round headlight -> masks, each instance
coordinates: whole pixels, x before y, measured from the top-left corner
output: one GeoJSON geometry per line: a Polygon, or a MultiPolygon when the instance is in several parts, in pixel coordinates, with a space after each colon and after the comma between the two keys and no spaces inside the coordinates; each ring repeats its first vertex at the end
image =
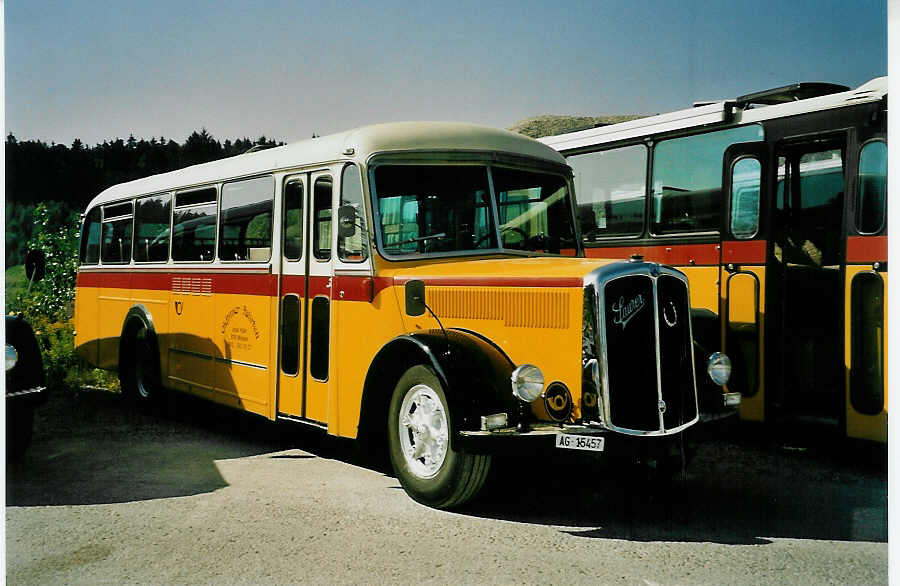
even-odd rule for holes
{"type": "Polygon", "coordinates": [[[6,371],[10,370],[16,365],[18,357],[16,349],[11,345],[7,344],[5,349],[6,367],[6,371]]]}
{"type": "Polygon", "coordinates": [[[730,377],[731,371],[731,362],[726,354],[719,352],[714,352],[708,357],[707,372],[714,383],[720,386],[726,384],[730,377]]]}
{"type": "Polygon", "coordinates": [[[530,403],[540,397],[543,390],[544,382],[543,374],[537,366],[526,364],[518,367],[514,370],[511,376],[511,383],[513,394],[523,402],[530,403]]]}

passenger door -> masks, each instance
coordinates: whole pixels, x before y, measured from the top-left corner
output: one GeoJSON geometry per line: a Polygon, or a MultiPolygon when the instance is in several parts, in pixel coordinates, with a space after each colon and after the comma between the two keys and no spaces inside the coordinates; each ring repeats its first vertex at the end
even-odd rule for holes
{"type": "Polygon", "coordinates": [[[282,183],[281,235],[281,253],[279,343],[279,373],[278,414],[293,417],[303,417],[303,397],[305,373],[304,362],[305,319],[307,304],[306,296],[308,255],[305,251],[305,245],[308,174],[287,176],[282,183]]]}
{"type": "Polygon", "coordinates": [[[768,192],[768,150],[764,142],[734,144],[724,154],[723,194],[726,199],[725,226],[721,227],[723,235],[720,285],[723,347],[733,364],[732,376],[727,386],[730,392],[740,392],[742,396],[741,415],[743,419],[760,421],[764,419],[764,401],[763,318],[765,314],[766,252],[766,228],[761,220],[768,192]]]}
{"type": "Polygon", "coordinates": [[[332,217],[334,189],[334,178],[330,172],[318,172],[310,175],[309,244],[307,252],[308,284],[306,289],[307,309],[305,344],[306,385],[303,404],[303,417],[316,422],[327,423],[329,418],[328,402],[330,383],[332,332],[332,288],[334,274],[333,233],[333,221],[332,217]]]}
{"type": "Polygon", "coordinates": [[[774,363],[769,371],[775,379],[767,400],[767,406],[776,418],[792,421],[800,419],[832,424],[837,428],[844,420],[845,380],[843,365],[844,343],[843,319],[844,307],[843,277],[846,243],[844,228],[845,184],[844,161],[846,147],[843,136],[812,141],[782,143],[776,148],[778,180],[771,217],[773,239],[768,267],[767,297],[770,301],[766,338],[774,363]]]}

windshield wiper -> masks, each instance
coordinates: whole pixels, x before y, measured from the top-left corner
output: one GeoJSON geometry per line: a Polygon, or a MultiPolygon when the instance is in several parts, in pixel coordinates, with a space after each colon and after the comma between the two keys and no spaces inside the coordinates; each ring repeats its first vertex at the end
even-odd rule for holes
{"type": "Polygon", "coordinates": [[[384,247],[389,248],[398,247],[406,244],[425,241],[435,239],[442,239],[447,238],[447,233],[437,233],[435,234],[412,238],[398,242],[387,245],[384,247]]]}

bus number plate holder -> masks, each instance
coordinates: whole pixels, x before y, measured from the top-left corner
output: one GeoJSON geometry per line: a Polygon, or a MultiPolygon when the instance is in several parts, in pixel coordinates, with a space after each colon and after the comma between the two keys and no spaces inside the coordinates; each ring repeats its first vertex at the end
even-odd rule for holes
{"type": "Polygon", "coordinates": [[[557,432],[555,446],[561,449],[582,450],[586,451],[601,452],[605,451],[605,437],[601,436],[592,436],[568,434],[557,432]]]}

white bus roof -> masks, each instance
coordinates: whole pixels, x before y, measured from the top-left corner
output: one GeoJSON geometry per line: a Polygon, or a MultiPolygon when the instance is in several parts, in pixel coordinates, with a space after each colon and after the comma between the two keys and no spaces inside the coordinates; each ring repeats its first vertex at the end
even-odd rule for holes
{"type": "Polygon", "coordinates": [[[856,89],[773,105],[743,109],[737,100],[725,100],[701,106],[619,123],[553,136],[537,139],[561,152],[575,149],[708,125],[726,124],[730,126],[842,107],[881,100],[888,92],[887,76],[871,80],[856,89]]]}
{"type": "Polygon", "coordinates": [[[367,126],[331,135],[301,141],[278,147],[196,165],[111,186],[95,197],[87,207],[131,197],[181,189],[243,177],[342,160],[364,163],[372,154],[390,152],[436,151],[453,152],[491,151],[531,157],[565,165],[565,160],[558,152],[530,138],[508,131],[470,124],[450,122],[397,122],[367,126]]]}

